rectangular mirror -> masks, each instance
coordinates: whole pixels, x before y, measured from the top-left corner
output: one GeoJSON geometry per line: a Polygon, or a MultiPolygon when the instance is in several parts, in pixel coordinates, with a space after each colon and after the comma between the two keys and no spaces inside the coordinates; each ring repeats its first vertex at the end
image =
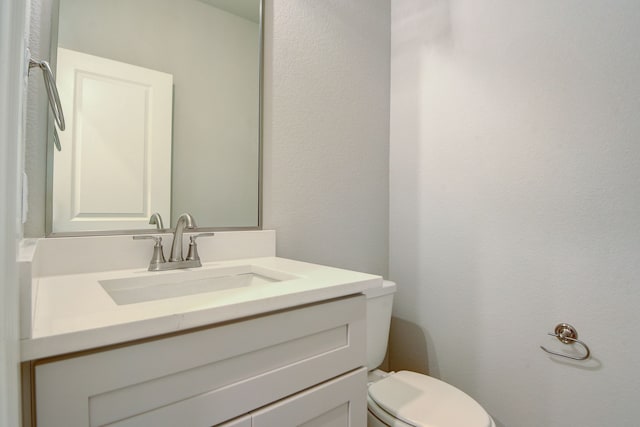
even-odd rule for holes
{"type": "Polygon", "coordinates": [[[154,211],[161,214],[166,228],[170,228],[181,213],[190,212],[201,229],[254,229],[260,227],[261,101],[262,49],[262,0],[58,0],[57,38],[53,36],[52,59],[67,124],[66,130],[59,133],[63,151],[48,148],[47,233],[53,235],[132,233],[155,229],[147,222],[154,211]]]}

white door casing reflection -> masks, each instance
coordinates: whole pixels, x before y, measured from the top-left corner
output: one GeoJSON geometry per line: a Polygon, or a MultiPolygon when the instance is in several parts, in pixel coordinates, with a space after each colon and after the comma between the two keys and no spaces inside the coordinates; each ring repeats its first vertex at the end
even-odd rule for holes
{"type": "Polygon", "coordinates": [[[68,232],[88,230],[120,230],[148,227],[149,216],[156,211],[168,220],[170,216],[172,103],[173,77],[169,74],[66,49],[58,48],[57,76],[61,99],[68,123],[67,131],[60,133],[63,151],[54,153],[53,232],[68,232]]]}

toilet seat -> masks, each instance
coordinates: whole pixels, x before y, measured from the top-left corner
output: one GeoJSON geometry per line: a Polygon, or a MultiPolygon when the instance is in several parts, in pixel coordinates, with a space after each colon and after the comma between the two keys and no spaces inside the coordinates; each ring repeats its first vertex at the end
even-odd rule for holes
{"type": "Polygon", "coordinates": [[[368,390],[369,409],[378,419],[391,426],[438,427],[495,427],[492,419],[478,403],[462,391],[446,383],[431,377],[413,372],[405,371],[400,371],[372,384],[368,390]]]}
{"type": "Polygon", "coordinates": [[[397,418],[390,414],[380,407],[368,395],[367,400],[368,416],[369,420],[367,424],[369,426],[381,426],[379,425],[398,427],[419,427],[414,425],[406,423],[397,418]],[[371,422],[371,416],[377,421],[373,424],[371,422]]]}

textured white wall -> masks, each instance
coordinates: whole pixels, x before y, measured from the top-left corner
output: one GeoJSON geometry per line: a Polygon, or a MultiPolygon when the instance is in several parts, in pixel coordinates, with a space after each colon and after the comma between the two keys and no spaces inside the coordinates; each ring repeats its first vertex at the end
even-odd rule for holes
{"type": "Polygon", "coordinates": [[[640,3],[631,1],[507,1],[392,0],[390,277],[400,284],[395,309],[401,335],[421,337],[421,341],[393,340],[398,356],[426,351],[429,372],[465,390],[482,403],[503,427],[638,426],[640,378],[638,363],[640,327],[640,141],[640,3]],[[563,351],[565,347],[545,335],[559,322],[572,322],[594,353],[591,362],[575,363],[549,358],[537,346],[541,344],[563,351]]]}
{"type": "MultiPolygon", "coordinates": [[[[29,178],[28,211],[27,223],[24,228],[24,234],[28,237],[39,237],[45,235],[45,219],[46,172],[47,162],[46,156],[47,132],[47,120],[49,109],[42,73],[35,69],[30,74],[26,104],[27,110],[25,140],[25,171],[29,178]]],[[[50,55],[51,13],[51,1],[43,0],[29,0],[29,39],[27,45],[33,58],[40,59],[48,59],[50,55]]]]}
{"type": "Polygon", "coordinates": [[[277,230],[277,251],[280,256],[374,273],[386,274],[388,243],[388,162],[390,6],[388,0],[302,0],[296,1],[266,0],[264,166],[264,228],[277,230]]]}

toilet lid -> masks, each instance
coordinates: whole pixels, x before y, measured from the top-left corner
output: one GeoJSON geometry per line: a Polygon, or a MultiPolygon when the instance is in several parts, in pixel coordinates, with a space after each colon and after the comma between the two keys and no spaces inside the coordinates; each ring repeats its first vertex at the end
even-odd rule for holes
{"type": "Polygon", "coordinates": [[[487,413],[476,401],[460,390],[446,383],[431,377],[413,372],[400,371],[372,384],[369,388],[369,397],[384,410],[402,421],[411,425],[425,427],[492,427],[491,419],[487,413]]]}

